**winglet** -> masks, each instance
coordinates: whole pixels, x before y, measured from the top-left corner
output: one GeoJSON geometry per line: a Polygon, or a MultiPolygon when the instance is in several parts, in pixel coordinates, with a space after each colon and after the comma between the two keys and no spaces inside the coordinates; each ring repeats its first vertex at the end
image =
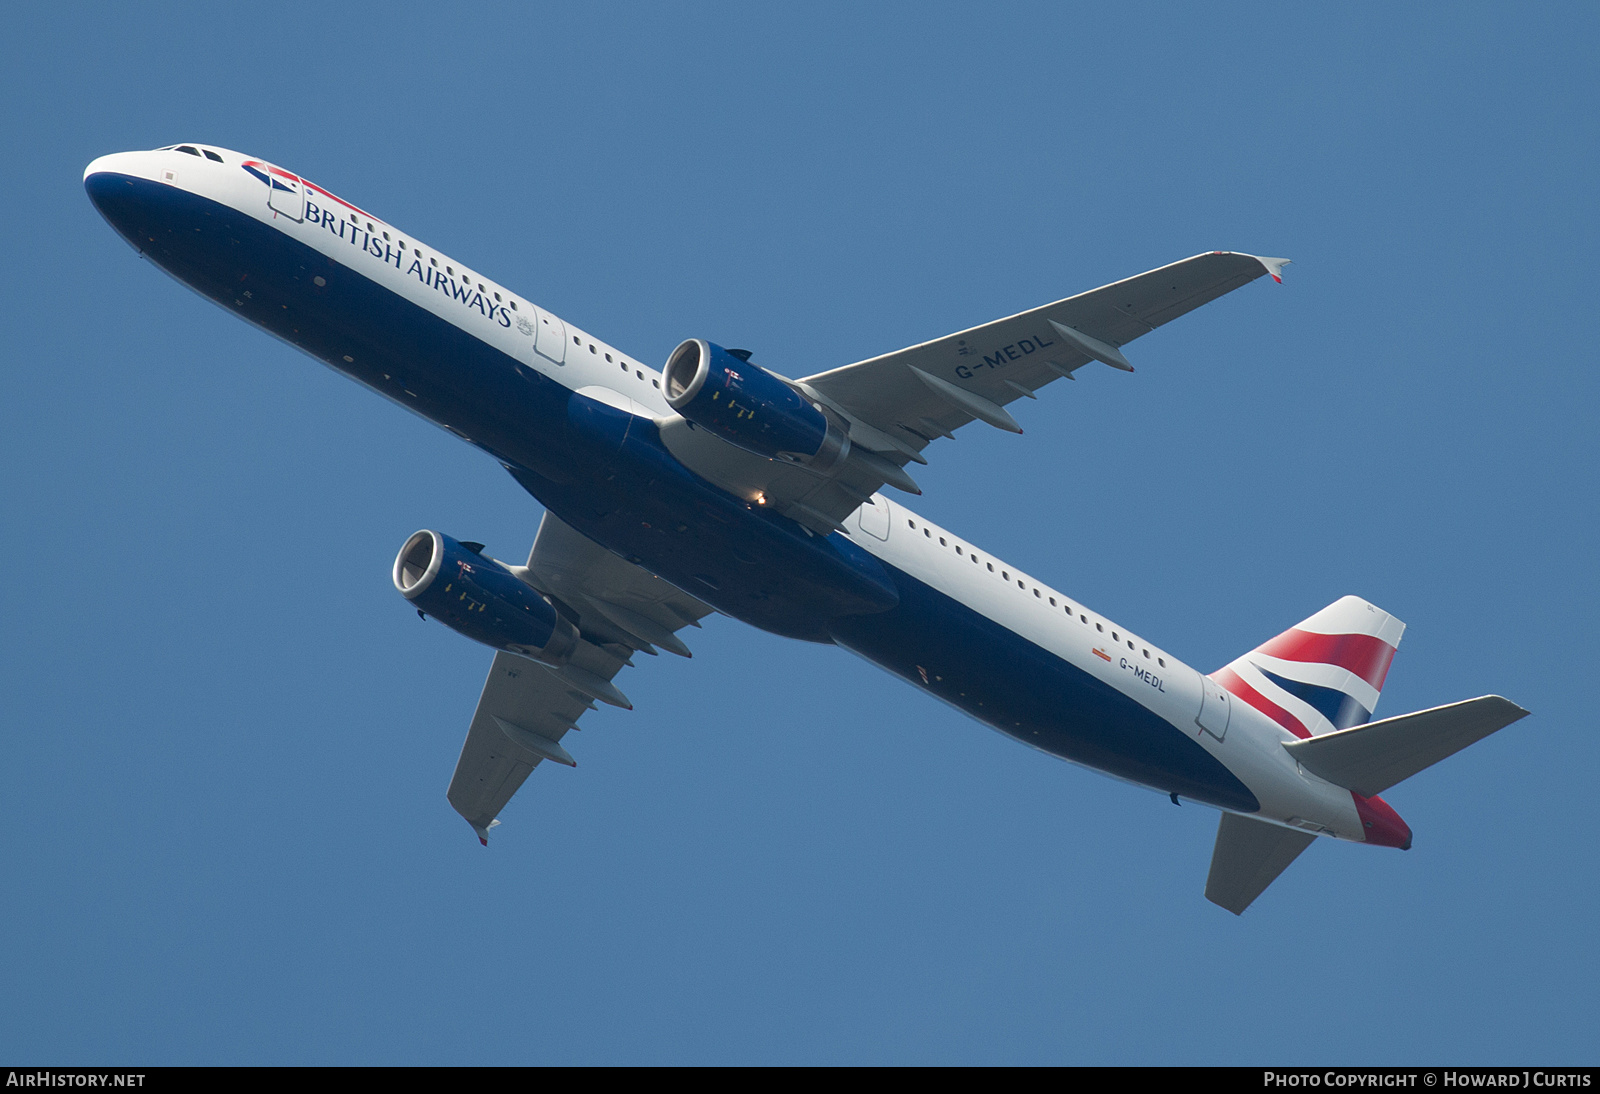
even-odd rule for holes
{"type": "Polygon", "coordinates": [[[473,824],[472,826],[477,834],[481,845],[487,847],[489,833],[493,828],[498,826],[501,822],[497,819],[484,826],[473,824]]]}
{"type": "Polygon", "coordinates": [[[1284,266],[1292,263],[1291,259],[1256,256],[1251,256],[1261,263],[1268,273],[1276,283],[1282,283],[1282,271],[1284,266]]]}

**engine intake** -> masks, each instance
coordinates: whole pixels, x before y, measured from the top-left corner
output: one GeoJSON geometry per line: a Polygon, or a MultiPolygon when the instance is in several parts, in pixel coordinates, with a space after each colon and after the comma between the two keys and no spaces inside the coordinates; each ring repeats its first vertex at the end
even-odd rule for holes
{"type": "Polygon", "coordinates": [[[572,623],[558,613],[552,604],[503,564],[485,556],[442,533],[422,529],[411,536],[398,553],[393,568],[394,585],[416,608],[475,641],[552,665],[565,665],[576,647],[579,633],[572,623]]]}
{"type": "Polygon", "coordinates": [[[849,454],[848,428],[836,413],[808,399],[788,381],[720,347],[698,338],[681,343],[669,358],[664,370],[664,388],[668,403],[684,418],[742,449],[764,457],[805,465],[821,473],[829,472],[849,454]]]}

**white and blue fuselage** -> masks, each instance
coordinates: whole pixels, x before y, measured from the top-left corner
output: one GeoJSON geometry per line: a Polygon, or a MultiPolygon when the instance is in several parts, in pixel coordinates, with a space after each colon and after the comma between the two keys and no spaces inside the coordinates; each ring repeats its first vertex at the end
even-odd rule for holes
{"type": "Polygon", "coordinates": [[[662,432],[676,416],[663,391],[661,373],[411,236],[288,172],[225,149],[195,145],[101,157],[86,169],[85,186],[100,212],[143,256],[216,303],[493,455],[544,506],[584,535],[729,616],[789,637],[839,644],[1013,738],[1054,755],[1167,793],[1318,834],[1371,842],[1352,792],[1302,770],[1283,746],[1297,735],[1153,643],[893,501],[877,496],[830,535],[820,535],[708,481],[675,456],[662,432]]]}

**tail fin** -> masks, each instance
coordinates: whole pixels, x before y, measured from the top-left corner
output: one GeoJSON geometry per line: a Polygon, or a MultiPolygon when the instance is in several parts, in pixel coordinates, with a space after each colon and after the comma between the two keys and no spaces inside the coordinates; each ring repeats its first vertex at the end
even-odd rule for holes
{"type": "Polygon", "coordinates": [[[1265,713],[1297,737],[1306,738],[1346,729],[1370,721],[1406,624],[1359,597],[1346,596],[1213,674],[1211,678],[1238,699],[1265,713]]]}

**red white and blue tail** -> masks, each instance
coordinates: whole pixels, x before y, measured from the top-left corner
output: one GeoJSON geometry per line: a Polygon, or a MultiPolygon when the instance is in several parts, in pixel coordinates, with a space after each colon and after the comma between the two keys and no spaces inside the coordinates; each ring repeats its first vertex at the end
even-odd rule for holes
{"type": "Polygon", "coordinates": [[[1345,596],[1294,627],[1212,674],[1214,680],[1238,699],[1264,713],[1297,737],[1308,738],[1369,722],[1406,624],[1359,597],[1345,596]]]}

